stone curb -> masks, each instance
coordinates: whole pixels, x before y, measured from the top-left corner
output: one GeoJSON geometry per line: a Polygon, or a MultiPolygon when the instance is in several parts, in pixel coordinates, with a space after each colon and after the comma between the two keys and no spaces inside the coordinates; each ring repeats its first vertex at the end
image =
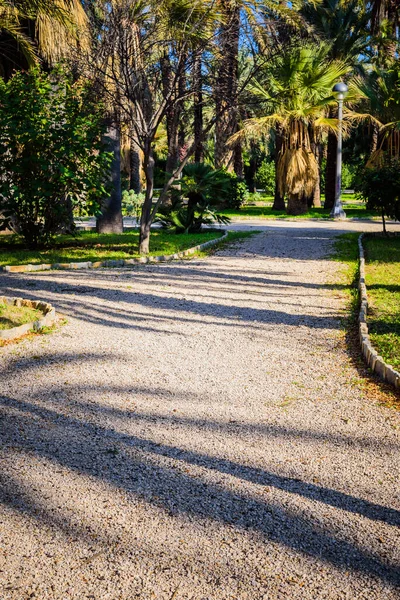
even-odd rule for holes
{"type": "Polygon", "coordinates": [[[359,281],[360,307],[358,320],[359,326],[359,336],[362,353],[365,361],[372,371],[378,375],[384,381],[392,385],[397,389],[400,389],[400,373],[395,370],[392,366],[386,363],[382,357],[378,355],[370,340],[367,321],[368,305],[367,289],[365,282],[365,259],[362,241],[365,234],[363,233],[358,237],[359,257],[359,281]]]}
{"type": "Polygon", "coordinates": [[[7,298],[3,296],[0,296],[0,303],[12,305],[19,307],[26,307],[36,309],[43,313],[43,317],[36,321],[21,325],[20,326],[5,330],[0,330],[0,340],[13,340],[20,337],[33,330],[35,331],[39,331],[45,326],[49,327],[54,324],[56,316],[55,308],[51,304],[41,301],[32,301],[20,298],[7,298]]]}
{"type": "Polygon", "coordinates": [[[228,232],[225,231],[221,237],[211,240],[188,249],[171,255],[147,256],[129,259],[109,260],[92,262],[62,263],[30,265],[32,264],[22,265],[6,266],[0,267],[1,271],[12,273],[34,272],[48,270],[58,270],[62,269],[69,270],[74,270],[98,268],[104,267],[107,268],[113,268],[129,266],[137,264],[143,264],[163,262],[167,262],[188,256],[198,251],[204,250],[217,244],[225,240],[228,236],[228,232]]]}

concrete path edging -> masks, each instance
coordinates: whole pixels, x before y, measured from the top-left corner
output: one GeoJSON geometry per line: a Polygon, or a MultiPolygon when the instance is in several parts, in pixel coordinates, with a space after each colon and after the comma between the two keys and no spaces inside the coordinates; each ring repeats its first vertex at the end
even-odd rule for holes
{"type": "Polygon", "coordinates": [[[100,268],[118,268],[140,264],[164,262],[180,259],[213,246],[225,240],[228,236],[228,232],[225,230],[222,236],[195,246],[180,252],[169,255],[147,256],[129,259],[106,260],[93,262],[89,261],[83,262],[61,263],[47,264],[47,263],[35,265],[30,264],[24,265],[7,265],[0,268],[0,270],[12,273],[16,273],[33,272],[49,270],[74,270],[100,268]]]}
{"type": "Polygon", "coordinates": [[[365,234],[363,233],[358,237],[359,255],[359,279],[360,307],[358,320],[359,326],[359,336],[362,354],[366,363],[371,369],[375,373],[384,381],[392,385],[397,389],[400,389],[400,373],[397,371],[381,357],[373,346],[370,339],[367,321],[368,305],[367,289],[365,282],[365,259],[362,241],[365,234]]]}
{"type": "Polygon", "coordinates": [[[43,317],[35,321],[11,328],[10,329],[0,330],[0,340],[8,341],[16,339],[26,334],[30,331],[39,331],[44,327],[49,327],[54,324],[56,316],[55,308],[49,303],[42,301],[33,301],[20,298],[8,298],[3,295],[0,299],[0,303],[12,305],[19,307],[24,307],[36,309],[43,313],[43,317]]]}

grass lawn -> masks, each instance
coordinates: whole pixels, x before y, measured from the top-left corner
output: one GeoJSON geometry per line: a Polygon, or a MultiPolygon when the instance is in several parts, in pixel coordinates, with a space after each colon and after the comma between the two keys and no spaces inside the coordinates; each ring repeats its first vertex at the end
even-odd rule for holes
{"type": "MultiPolygon", "coordinates": [[[[99,234],[91,232],[82,232],[75,238],[71,236],[60,236],[56,239],[54,247],[50,249],[34,250],[29,250],[25,248],[22,242],[16,242],[14,237],[6,235],[0,237],[0,266],[8,265],[48,263],[97,261],[109,259],[126,259],[140,256],[138,250],[139,232],[135,230],[120,234],[99,234]]],[[[184,234],[178,235],[161,231],[152,231],[150,242],[150,255],[172,254],[222,236],[223,232],[219,230],[207,230],[197,234],[184,234]]]]}
{"type": "MultiPolygon", "coordinates": [[[[334,251],[330,259],[340,262],[341,268],[332,283],[332,288],[336,293],[343,294],[347,307],[347,315],[343,320],[344,339],[350,361],[357,368],[358,376],[349,379],[349,384],[358,387],[368,398],[373,399],[388,407],[400,409],[398,393],[389,385],[368,376],[369,371],[362,357],[359,341],[358,320],[359,301],[358,288],[359,262],[358,243],[359,232],[337,236],[334,251]]],[[[368,314],[368,323],[370,334],[373,330],[372,325],[372,317],[368,314]]],[[[372,291],[368,285],[368,299],[372,300],[372,291]]],[[[378,343],[372,334],[371,337],[374,344],[378,350],[378,343]]],[[[378,352],[383,353],[380,348],[378,352]]]]}
{"type": "Polygon", "coordinates": [[[10,329],[18,326],[38,320],[43,317],[43,313],[38,310],[26,307],[19,307],[0,303],[0,330],[10,329]]]}
{"type": "MultiPolygon", "coordinates": [[[[322,208],[312,208],[305,214],[297,216],[287,215],[285,211],[277,211],[268,206],[244,206],[240,209],[226,209],[219,211],[223,214],[233,219],[243,218],[244,219],[256,218],[269,219],[307,219],[311,218],[330,219],[330,211],[322,208]]],[[[370,211],[366,209],[364,205],[344,205],[344,209],[348,218],[368,219],[374,217],[380,216],[376,211],[370,211]]]]}
{"type": "Polygon", "coordinates": [[[365,237],[364,242],[366,261],[366,282],[369,305],[368,323],[371,340],[380,355],[390,364],[399,371],[400,367],[400,237],[365,237]]]}
{"type": "MultiPolygon", "coordinates": [[[[267,219],[298,219],[311,218],[328,219],[330,215],[330,211],[322,208],[311,208],[306,214],[295,217],[290,215],[287,215],[285,211],[276,211],[272,209],[273,196],[265,196],[262,198],[263,202],[256,202],[255,205],[251,205],[251,201],[239,209],[226,209],[219,211],[223,214],[233,219],[243,218],[244,219],[256,218],[267,219]],[[269,207],[266,202],[270,204],[269,207]]],[[[366,219],[379,216],[376,211],[370,211],[365,208],[365,204],[357,199],[355,194],[343,194],[342,199],[344,209],[348,218],[355,218],[366,219]]],[[[322,196],[322,204],[324,201],[324,196],[322,196]]]]}

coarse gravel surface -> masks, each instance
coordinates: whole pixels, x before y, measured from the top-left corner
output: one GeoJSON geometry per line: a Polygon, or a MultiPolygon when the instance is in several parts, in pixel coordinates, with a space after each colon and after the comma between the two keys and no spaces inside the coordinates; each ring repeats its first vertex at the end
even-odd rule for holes
{"type": "Polygon", "coordinates": [[[68,322],[51,335],[37,337],[0,349],[1,460],[0,551],[0,600],[84,600],[189,600],[400,599],[399,413],[369,399],[347,354],[340,323],[346,309],[338,263],[327,259],[338,231],[374,228],[377,225],[303,223],[263,225],[262,233],[204,259],[128,269],[0,275],[2,293],[50,301],[68,322]]]}

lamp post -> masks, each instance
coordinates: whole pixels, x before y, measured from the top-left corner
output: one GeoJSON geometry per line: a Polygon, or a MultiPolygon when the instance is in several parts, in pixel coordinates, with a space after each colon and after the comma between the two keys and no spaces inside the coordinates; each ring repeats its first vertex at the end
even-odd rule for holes
{"type": "Polygon", "coordinates": [[[341,198],[342,159],[342,130],[343,108],[343,103],[349,89],[345,83],[340,82],[340,83],[335,84],[332,90],[334,96],[338,103],[338,134],[337,149],[336,172],[336,179],[335,202],[330,215],[333,219],[342,220],[346,219],[346,215],[343,209],[341,198]]]}

